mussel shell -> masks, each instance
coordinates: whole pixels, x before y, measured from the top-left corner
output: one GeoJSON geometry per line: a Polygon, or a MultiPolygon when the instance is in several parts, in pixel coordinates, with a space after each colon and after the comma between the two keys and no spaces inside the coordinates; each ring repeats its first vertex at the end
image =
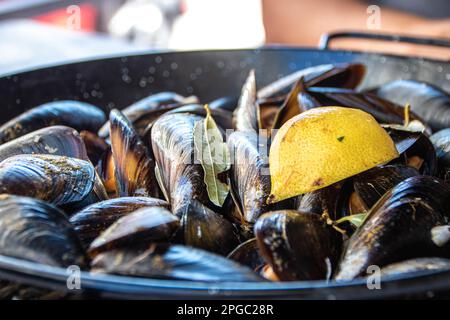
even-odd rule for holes
{"type": "Polygon", "coordinates": [[[70,127],[78,131],[87,130],[95,133],[106,120],[105,115],[102,110],[92,105],[77,101],[57,101],[44,104],[29,110],[4,124],[0,128],[0,143],[4,143],[39,129],[51,126],[62,125],[70,127]]]}
{"type": "MultiPolygon", "coordinates": [[[[378,122],[389,124],[403,124],[404,118],[404,109],[403,105],[398,105],[389,101],[379,97],[373,93],[369,92],[358,92],[353,90],[336,88],[313,87],[308,89],[308,93],[323,106],[330,105],[337,105],[346,107],[359,109],[371,114],[378,122]]],[[[418,120],[422,122],[424,121],[411,111],[410,116],[411,120],[418,120]]]]}
{"type": "Polygon", "coordinates": [[[18,155],[8,158],[0,163],[0,193],[12,194],[36,198],[52,203],[58,206],[66,205],[80,202],[89,196],[93,190],[96,177],[95,170],[91,163],[78,159],[59,156],[47,155],[18,155]]]}
{"type": "Polygon", "coordinates": [[[80,135],[85,146],[89,160],[95,165],[97,164],[105,152],[109,149],[109,145],[106,141],[95,134],[91,132],[87,131],[81,131],[80,135]]]}
{"type": "Polygon", "coordinates": [[[256,88],[256,84],[255,71],[251,70],[243,86],[239,100],[236,109],[234,110],[233,117],[234,128],[239,131],[251,131],[258,132],[261,127],[260,119],[259,106],[257,105],[256,88]]]}
{"type": "Polygon", "coordinates": [[[333,220],[337,220],[345,215],[346,215],[345,206],[351,192],[349,184],[344,181],[343,182],[339,182],[329,186],[303,195],[300,200],[298,211],[315,213],[321,216],[324,215],[333,220]]]}
{"type": "Polygon", "coordinates": [[[265,281],[249,269],[223,257],[198,249],[179,245],[159,244],[152,244],[152,245],[139,248],[127,248],[112,250],[99,254],[93,261],[92,266],[93,272],[110,273],[130,276],[191,281],[214,282],[246,282],[265,281]]]}
{"type": "Polygon", "coordinates": [[[0,145],[0,162],[12,156],[23,154],[47,154],[71,157],[86,160],[88,160],[86,149],[82,139],[77,131],[71,128],[63,126],[52,126],[35,131],[0,145]]]}
{"type": "Polygon", "coordinates": [[[369,209],[388,191],[401,182],[411,177],[421,175],[415,168],[403,165],[387,165],[382,167],[376,167],[353,177],[353,183],[355,191],[363,202],[366,208],[369,209]]]}
{"type": "Polygon", "coordinates": [[[390,162],[393,163],[403,163],[415,167],[421,174],[435,176],[438,171],[438,163],[435,149],[429,138],[425,134],[417,132],[411,132],[393,129],[388,129],[387,131],[393,140],[400,155],[400,157],[390,162]]]}
{"type": "Polygon", "coordinates": [[[287,96],[283,104],[278,111],[273,125],[273,129],[279,129],[285,123],[290,119],[299,114],[307,110],[317,107],[322,105],[312,96],[307,92],[305,83],[304,78],[300,78],[294,85],[290,92],[287,96]]]}
{"type": "Polygon", "coordinates": [[[430,140],[433,144],[435,148],[438,161],[439,172],[439,176],[447,182],[450,182],[450,127],[449,129],[445,129],[435,133],[430,138],[430,140]]]}
{"type": "Polygon", "coordinates": [[[214,208],[212,204],[209,200],[204,182],[204,174],[203,169],[200,164],[195,162],[193,136],[194,126],[197,121],[202,121],[205,119],[196,115],[185,113],[178,113],[176,114],[164,115],[155,122],[151,131],[151,141],[153,149],[153,153],[159,170],[161,174],[161,187],[169,197],[168,201],[171,205],[171,211],[180,218],[188,211],[189,204],[193,199],[197,200],[211,208],[214,208]]]}
{"type": "Polygon", "coordinates": [[[78,237],[66,217],[64,213],[53,206],[40,200],[30,198],[7,195],[0,195],[0,254],[8,256],[53,266],[66,267],[75,265],[83,269],[87,267],[87,260],[78,237]]]}
{"type": "Polygon", "coordinates": [[[431,233],[433,227],[446,224],[450,216],[450,187],[437,178],[426,176],[415,176],[403,181],[385,194],[370,210],[363,224],[351,237],[339,266],[339,270],[336,275],[337,280],[349,280],[365,274],[367,267],[374,265],[382,267],[388,264],[411,258],[427,256],[444,256],[450,254],[433,243],[431,233]]]}
{"type": "Polygon", "coordinates": [[[210,109],[210,110],[214,110],[221,109],[228,111],[233,112],[236,107],[238,103],[238,98],[236,97],[222,97],[212,101],[208,104],[210,109]]]}
{"type": "Polygon", "coordinates": [[[193,136],[194,126],[197,121],[203,121],[204,118],[191,114],[178,113],[165,115],[158,119],[153,126],[151,137],[153,149],[161,179],[162,188],[168,196],[172,212],[181,219],[182,240],[187,244],[226,255],[239,243],[233,225],[219,214],[220,208],[216,207],[209,199],[204,180],[204,172],[200,164],[195,162],[193,136]]]}
{"type": "Polygon", "coordinates": [[[253,238],[241,244],[232,251],[227,257],[227,258],[237,262],[259,273],[266,264],[265,260],[261,255],[258,247],[256,238],[253,238]]]}
{"type": "Polygon", "coordinates": [[[281,281],[313,280],[326,279],[331,275],[332,269],[338,257],[341,244],[341,239],[340,234],[327,225],[325,221],[318,215],[313,213],[307,213],[291,210],[286,210],[266,213],[259,218],[255,225],[255,233],[261,254],[281,281]]]}
{"type": "Polygon", "coordinates": [[[168,241],[180,226],[180,222],[178,218],[169,211],[161,207],[147,207],[138,210],[124,216],[115,222],[90,244],[88,253],[91,257],[108,250],[126,246],[133,246],[141,244],[149,244],[152,242],[164,242],[168,241]]]}
{"type": "MultiPolygon", "coordinates": [[[[157,94],[153,94],[136,102],[129,106],[121,110],[123,114],[134,126],[139,134],[141,134],[143,129],[147,126],[149,122],[156,120],[163,113],[176,107],[183,102],[187,98],[172,92],[162,92],[157,94]]],[[[107,138],[109,134],[110,125],[108,120],[100,129],[98,133],[99,137],[103,138],[107,138]]]]}
{"type": "Polygon", "coordinates": [[[433,271],[441,271],[450,269],[450,260],[448,259],[433,257],[427,257],[421,258],[412,259],[391,264],[386,266],[381,269],[381,276],[391,276],[403,274],[408,273],[418,272],[433,271]]]}
{"type": "Polygon", "coordinates": [[[262,88],[258,92],[258,98],[262,99],[288,93],[293,84],[303,77],[304,77],[307,86],[322,86],[348,88],[353,89],[357,87],[362,80],[365,74],[365,66],[358,63],[353,63],[349,64],[325,64],[307,68],[297,71],[278,80],[262,88]]]}
{"type": "Polygon", "coordinates": [[[182,216],[181,221],[184,244],[226,256],[229,253],[239,244],[239,240],[237,232],[232,223],[231,223],[219,214],[210,209],[196,200],[192,199],[187,205],[187,210],[182,216]]]}
{"type": "Polygon", "coordinates": [[[109,147],[104,153],[99,160],[95,168],[98,175],[103,184],[108,195],[112,197],[117,196],[117,192],[115,174],[115,169],[114,160],[112,154],[111,147],[109,147]]]}
{"type": "Polygon", "coordinates": [[[111,148],[115,171],[114,177],[118,196],[134,196],[134,195],[155,197],[159,197],[159,189],[155,175],[155,163],[149,151],[135,131],[132,125],[120,111],[116,110],[112,110],[110,116],[111,148]]]}
{"type": "MultiPolygon", "coordinates": [[[[232,119],[232,113],[226,109],[217,108],[212,110],[210,109],[212,117],[218,125],[220,129],[224,130],[233,128],[232,119]]],[[[189,104],[187,105],[181,106],[173,109],[167,112],[167,114],[182,113],[188,113],[204,117],[208,116],[207,115],[206,111],[203,105],[197,104],[189,104]]]]}
{"type": "Polygon", "coordinates": [[[397,80],[383,85],[376,91],[377,95],[400,105],[410,104],[411,110],[424,119],[427,124],[435,131],[450,127],[450,95],[433,85],[422,82],[411,80],[397,80]]]}
{"type": "Polygon", "coordinates": [[[270,206],[265,202],[270,194],[270,178],[268,166],[268,161],[267,150],[260,150],[261,145],[267,148],[267,140],[253,131],[240,132],[238,131],[232,133],[228,138],[227,142],[231,159],[233,159],[230,172],[230,176],[231,186],[237,205],[241,211],[242,217],[247,223],[254,223],[261,214],[270,210],[270,206]]]}
{"type": "Polygon", "coordinates": [[[148,207],[159,207],[168,209],[169,205],[166,201],[158,199],[146,197],[122,197],[95,203],[74,214],[70,219],[70,221],[85,247],[88,247],[92,241],[115,222],[128,214],[141,208],[148,207]]]}

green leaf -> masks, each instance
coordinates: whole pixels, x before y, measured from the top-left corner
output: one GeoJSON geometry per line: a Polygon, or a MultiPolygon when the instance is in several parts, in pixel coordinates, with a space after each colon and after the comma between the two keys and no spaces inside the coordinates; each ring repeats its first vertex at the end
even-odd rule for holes
{"type": "Polygon", "coordinates": [[[229,157],[227,145],[223,140],[222,135],[213,118],[207,104],[205,107],[207,114],[205,120],[199,121],[195,124],[194,131],[194,143],[196,151],[197,159],[200,163],[204,171],[204,181],[206,185],[209,198],[216,206],[222,206],[228,194],[229,188],[227,184],[219,179],[219,175],[229,169],[229,157]]]}
{"type": "Polygon", "coordinates": [[[357,228],[361,226],[365,220],[367,216],[367,213],[362,213],[358,214],[355,214],[344,217],[340,219],[335,222],[336,224],[340,224],[347,221],[349,222],[357,228]]]}

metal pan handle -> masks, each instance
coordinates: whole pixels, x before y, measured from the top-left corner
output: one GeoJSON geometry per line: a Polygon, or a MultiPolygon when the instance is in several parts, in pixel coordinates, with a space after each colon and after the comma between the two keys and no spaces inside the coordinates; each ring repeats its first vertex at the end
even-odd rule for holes
{"type": "Polygon", "coordinates": [[[351,38],[371,40],[376,40],[396,42],[396,43],[400,42],[421,45],[434,46],[450,48],[450,40],[444,39],[440,39],[422,38],[406,36],[395,35],[385,34],[367,33],[363,32],[335,32],[337,33],[322,34],[319,44],[319,48],[323,50],[329,49],[331,41],[340,38],[351,38]]]}

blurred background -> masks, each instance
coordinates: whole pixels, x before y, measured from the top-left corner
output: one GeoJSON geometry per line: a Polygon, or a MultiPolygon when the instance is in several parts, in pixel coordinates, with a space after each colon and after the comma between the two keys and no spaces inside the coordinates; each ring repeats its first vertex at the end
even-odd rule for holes
{"type": "MultiPolygon", "coordinates": [[[[180,50],[257,47],[266,44],[277,44],[316,47],[322,33],[346,30],[413,35],[425,37],[450,38],[450,4],[448,0],[381,0],[375,1],[353,0],[141,0],[0,0],[0,73],[4,74],[39,65],[59,63],[64,61],[157,49],[171,49],[180,50]]],[[[380,42],[343,40],[334,42],[334,47],[340,48],[389,52],[425,56],[441,59],[450,59],[450,50],[398,45],[393,49],[380,42]]]]}

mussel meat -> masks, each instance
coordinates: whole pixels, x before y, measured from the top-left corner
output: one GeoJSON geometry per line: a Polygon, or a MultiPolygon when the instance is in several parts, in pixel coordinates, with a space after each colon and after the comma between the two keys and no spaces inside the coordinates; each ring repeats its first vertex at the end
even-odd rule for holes
{"type": "Polygon", "coordinates": [[[115,171],[114,178],[116,185],[117,194],[122,197],[135,195],[142,196],[159,197],[159,190],[155,174],[155,163],[149,151],[137,134],[132,125],[120,111],[116,110],[112,110],[110,114],[110,123],[112,158],[113,158],[115,171]]]}

